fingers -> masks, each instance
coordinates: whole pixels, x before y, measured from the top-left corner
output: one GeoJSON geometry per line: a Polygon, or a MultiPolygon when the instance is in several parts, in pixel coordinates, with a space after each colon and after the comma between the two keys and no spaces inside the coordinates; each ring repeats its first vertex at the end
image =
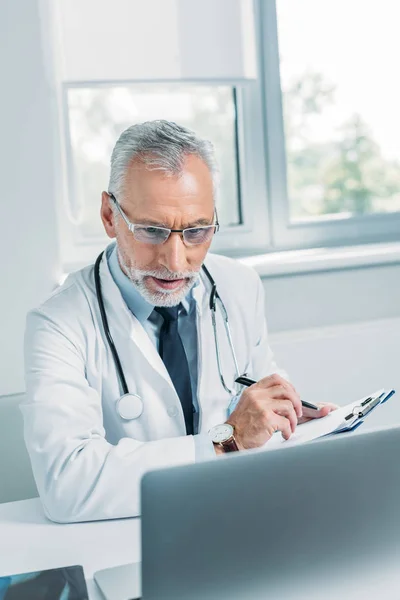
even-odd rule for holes
{"type": "Polygon", "coordinates": [[[244,390],[236,407],[230,416],[230,422],[235,428],[238,447],[247,448],[259,447],[269,440],[275,431],[280,430],[284,439],[288,440],[296,428],[299,420],[302,416],[303,409],[299,395],[291,384],[278,375],[274,374],[266,377],[244,390]]]}
{"type": "Polygon", "coordinates": [[[317,406],[319,407],[318,411],[311,409],[307,408],[303,408],[303,414],[304,418],[312,419],[317,418],[321,418],[327,416],[331,412],[339,408],[333,404],[327,404],[319,403],[317,406]]]}
{"type": "Polygon", "coordinates": [[[328,407],[332,410],[330,411],[336,410],[340,407],[339,406],[333,403],[317,403],[317,405],[319,408],[328,407]]]}
{"type": "Polygon", "coordinates": [[[319,418],[327,416],[333,410],[331,407],[327,406],[322,406],[324,407],[319,408],[319,410],[313,412],[318,413],[313,417],[315,418],[319,418]]]}
{"type": "Polygon", "coordinates": [[[268,388],[278,385],[282,385],[290,383],[277,374],[272,374],[259,380],[255,385],[258,387],[267,389],[268,388]]]}
{"type": "Polygon", "coordinates": [[[261,387],[266,389],[277,385],[281,385],[286,388],[292,390],[296,395],[297,392],[293,385],[288,381],[276,373],[263,378],[256,383],[257,387],[261,387]]]}
{"type": "Polygon", "coordinates": [[[298,422],[298,418],[293,405],[291,401],[287,400],[283,400],[281,401],[277,401],[269,404],[269,408],[276,414],[283,417],[289,422],[290,428],[291,433],[294,433],[298,422]]]}
{"type": "Polygon", "coordinates": [[[291,400],[299,419],[303,413],[303,409],[300,398],[294,387],[287,381],[277,374],[274,374],[264,378],[255,384],[254,387],[260,389],[266,389],[273,394],[273,397],[280,399],[287,399],[291,400]]]}
{"type": "Polygon", "coordinates": [[[291,437],[292,431],[290,421],[286,417],[278,415],[277,413],[274,413],[274,417],[270,424],[272,427],[274,432],[280,431],[284,439],[287,440],[291,437]]]}
{"type": "Polygon", "coordinates": [[[283,386],[278,385],[273,387],[269,388],[269,397],[279,400],[289,400],[292,404],[298,418],[301,418],[303,414],[303,409],[300,398],[293,390],[283,386]]]}

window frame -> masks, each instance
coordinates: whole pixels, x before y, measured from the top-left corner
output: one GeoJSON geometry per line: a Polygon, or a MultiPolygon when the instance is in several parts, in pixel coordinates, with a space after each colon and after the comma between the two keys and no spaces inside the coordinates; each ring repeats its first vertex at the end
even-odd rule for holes
{"type": "MultiPolygon", "coordinates": [[[[261,128],[247,128],[245,123],[251,121],[256,113],[258,120],[262,119],[261,99],[254,89],[257,83],[251,82],[239,86],[236,82],[224,81],[206,81],[152,80],[151,84],[203,84],[209,86],[228,85],[232,87],[236,111],[237,173],[240,224],[227,227],[222,225],[211,246],[211,251],[234,256],[242,256],[268,251],[270,247],[268,216],[267,189],[264,164],[264,142],[261,128]]],[[[74,158],[70,133],[68,99],[68,89],[79,87],[109,87],[113,85],[131,85],[144,83],[149,86],[149,81],[117,81],[113,82],[61,82],[61,106],[66,174],[65,198],[66,204],[62,210],[64,214],[62,255],[66,257],[68,264],[76,265],[90,260],[104,248],[104,237],[84,237],[75,225],[77,221],[76,215],[81,210],[75,180],[74,158]]],[[[99,210],[101,192],[99,188],[99,210]]]]}
{"type": "Polygon", "coordinates": [[[287,170],[281,85],[280,76],[278,30],[276,0],[255,0],[259,61],[262,73],[259,82],[259,92],[262,97],[264,120],[264,132],[266,152],[265,156],[271,215],[271,235],[273,250],[300,249],[328,246],[348,246],[360,244],[396,241],[400,240],[400,213],[383,213],[346,217],[335,216],[301,222],[290,222],[290,209],[287,185],[287,170]]]}

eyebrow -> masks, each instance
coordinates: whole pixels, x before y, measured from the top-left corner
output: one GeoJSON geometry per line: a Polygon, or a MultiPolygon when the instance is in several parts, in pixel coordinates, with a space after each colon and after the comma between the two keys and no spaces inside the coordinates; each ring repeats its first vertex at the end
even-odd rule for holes
{"type": "MultiPolygon", "coordinates": [[[[159,227],[170,229],[170,227],[165,223],[160,222],[150,219],[138,219],[137,224],[159,227]]],[[[210,226],[214,223],[210,223],[208,219],[201,218],[187,225],[184,229],[196,227],[201,226],[210,226]]]]}

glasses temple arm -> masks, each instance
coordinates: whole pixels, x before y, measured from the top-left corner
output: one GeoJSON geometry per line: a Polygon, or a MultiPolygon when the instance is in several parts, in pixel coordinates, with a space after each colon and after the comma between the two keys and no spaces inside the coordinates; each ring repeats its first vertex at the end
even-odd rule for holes
{"type": "Polygon", "coordinates": [[[122,217],[126,224],[129,230],[133,232],[134,228],[134,225],[130,223],[130,222],[126,216],[118,202],[113,194],[109,192],[108,194],[112,202],[113,202],[117,209],[119,213],[122,217]]]}

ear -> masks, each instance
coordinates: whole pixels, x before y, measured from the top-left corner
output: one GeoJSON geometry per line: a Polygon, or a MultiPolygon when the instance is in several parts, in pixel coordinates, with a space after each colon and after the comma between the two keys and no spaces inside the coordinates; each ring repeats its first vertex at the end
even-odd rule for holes
{"type": "Polygon", "coordinates": [[[106,232],[109,238],[116,238],[115,221],[114,214],[111,206],[110,197],[107,192],[103,191],[102,194],[101,210],[100,212],[102,221],[106,232]]]}

